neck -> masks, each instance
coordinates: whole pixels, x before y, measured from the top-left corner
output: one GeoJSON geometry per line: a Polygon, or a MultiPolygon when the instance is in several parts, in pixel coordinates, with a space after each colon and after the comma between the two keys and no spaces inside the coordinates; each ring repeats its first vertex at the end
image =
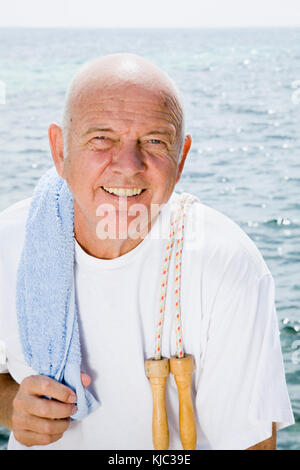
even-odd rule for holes
{"type": "Polygon", "coordinates": [[[85,252],[92,256],[96,258],[109,260],[117,258],[127,253],[136,247],[144,239],[132,240],[128,239],[124,240],[116,240],[112,241],[102,240],[92,240],[88,237],[84,236],[79,232],[75,230],[75,237],[78,243],[85,252]]]}
{"type": "MultiPolygon", "coordinates": [[[[117,258],[127,253],[132,250],[141,243],[147,234],[151,229],[159,214],[156,215],[143,230],[142,236],[131,238],[129,237],[125,238],[124,235],[120,238],[112,237],[104,238],[97,236],[97,224],[99,223],[99,219],[93,220],[88,219],[83,213],[75,201],[74,203],[74,232],[75,238],[83,250],[88,254],[96,258],[109,260],[117,258]]],[[[116,227],[115,233],[118,233],[118,227],[116,227]]]]}

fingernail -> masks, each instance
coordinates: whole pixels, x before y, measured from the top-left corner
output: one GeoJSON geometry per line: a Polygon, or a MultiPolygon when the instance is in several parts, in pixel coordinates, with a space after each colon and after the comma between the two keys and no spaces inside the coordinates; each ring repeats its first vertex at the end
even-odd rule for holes
{"type": "Polygon", "coordinates": [[[72,414],[71,412],[72,415],[76,413],[78,408],[76,408],[78,407],[74,405],[72,408],[72,414]]]}
{"type": "Polygon", "coordinates": [[[68,403],[75,403],[76,401],[76,395],[72,393],[73,394],[70,394],[68,399],[68,403]]]}

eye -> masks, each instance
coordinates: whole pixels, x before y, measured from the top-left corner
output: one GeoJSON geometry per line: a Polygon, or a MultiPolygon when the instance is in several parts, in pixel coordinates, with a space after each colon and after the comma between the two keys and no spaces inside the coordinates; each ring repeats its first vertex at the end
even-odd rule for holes
{"type": "Polygon", "coordinates": [[[149,152],[155,153],[159,153],[160,154],[166,152],[169,148],[168,143],[164,140],[153,138],[146,137],[140,142],[143,148],[149,152]]]}
{"type": "Polygon", "coordinates": [[[157,139],[149,139],[149,141],[147,142],[154,144],[163,144],[163,142],[161,140],[157,139]]]}
{"type": "Polygon", "coordinates": [[[92,138],[91,142],[98,146],[102,146],[101,147],[110,145],[111,143],[111,139],[109,137],[101,135],[100,135],[92,138]]]}
{"type": "Polygon", "coordinates": [[[113,144],[113,141],[108,137],[104,135],[96,135],[89,140],[88,144],[91,149],[98,151],[106,150],[110,149],[113,144]]]}

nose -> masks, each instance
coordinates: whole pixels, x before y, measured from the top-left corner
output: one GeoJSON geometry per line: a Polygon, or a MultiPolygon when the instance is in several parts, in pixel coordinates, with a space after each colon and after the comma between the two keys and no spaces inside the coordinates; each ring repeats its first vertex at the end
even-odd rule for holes
{"type": "Polygon", "coordinates": [[[131,178],[137,174],[142,173],[146,167],[142,153],[139,148],[137,143],[133,142],[124,143],[116,148],[112,159],[110,165],[110,170],[117,174],[121,174],[126,177],[131,178]]]}

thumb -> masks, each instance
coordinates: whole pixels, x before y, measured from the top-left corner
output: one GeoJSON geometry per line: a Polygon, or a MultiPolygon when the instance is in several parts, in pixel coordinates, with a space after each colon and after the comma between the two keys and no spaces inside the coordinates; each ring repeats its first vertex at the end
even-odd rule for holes
{"type": "Polygon", "coordinates": [[[89,375],[82,372],[81,373],[81,377],[82,385],[85,387],[89,386],[91,382],[91,377],[89,375]]]}

